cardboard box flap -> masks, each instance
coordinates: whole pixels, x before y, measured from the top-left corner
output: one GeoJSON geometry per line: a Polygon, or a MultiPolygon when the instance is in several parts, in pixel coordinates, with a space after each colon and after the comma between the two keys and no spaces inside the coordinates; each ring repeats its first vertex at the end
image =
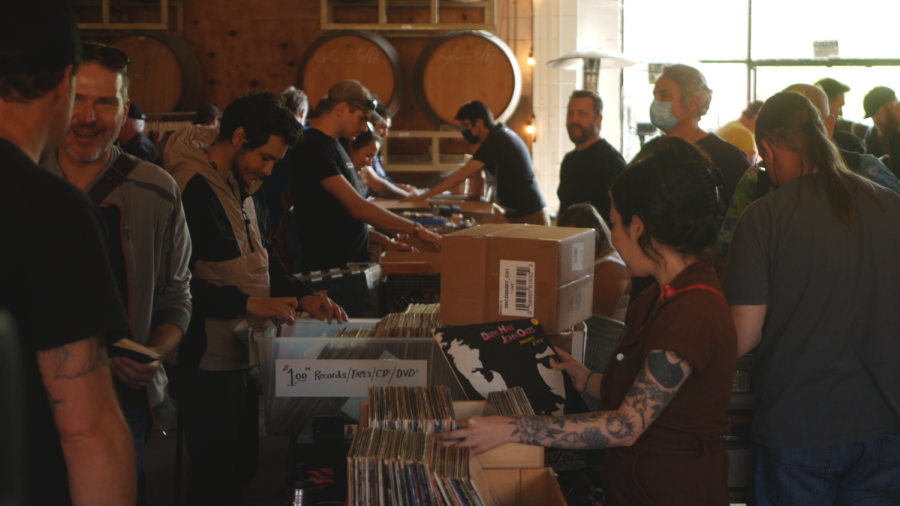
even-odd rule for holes
{"type": "Polygon", "coordinates": [[[462,237],[487,237],[508,230],[518,228],[524,228],[526,225],[516,224],[486,224],[444,235],[444,240],[450,239],[451,241],[455,238],[462,237]]]}
{"type": "Polygon", "coordinates": [[[525,225],[496,232],[491,235],[501,237],[519,238],[535,240],[539,240],[560,241],[588,233],[593,234],[593,229],[585,228],[559,227],[547,227],[543,226],[525,225]]]}

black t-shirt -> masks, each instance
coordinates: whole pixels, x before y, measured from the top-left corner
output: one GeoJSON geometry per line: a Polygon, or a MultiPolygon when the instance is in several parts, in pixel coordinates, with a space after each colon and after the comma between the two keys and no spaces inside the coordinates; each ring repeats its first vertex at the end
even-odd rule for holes
{"type": "Polygon", "coordinates": [[[611,183],[624,169],[626,164],[622,155],[604,139],[600,139],[583,150],[574,150],[566,154],[561,164],[560,177],[560,182],[557,193],[560,201],[559,215],[562,215],[570,206],[580,203],[591,203],[601,216],[609,223],[610,203],[608,194],[611,183]]]}
{"type": "Polygon", "coordinates": [[[129,323],[111,272],[101,218],[97,210],[80,190],[36,165],[18,147],[0,138],[0,171],[4,179],[0,195],[0,306],[11,313],[18,329],[25,374],[25,436],[28,504],[53,505],[70,503],[67,470],[57,431],[37,364],[37,352],[52,349],[96,335],[105,335],[108,344],[129,335],[129,323]]]}
{"type": "Polygon", "coordinates": [[[496,203],[513,210],[506,215],[512,218],[526,216],[542,210],[546,204],[536,182],[530,155],[524,141],[517,135],[504,125],[498,123],[479,147],[473,158],[485,164],[484,170],[497,177],[496,203]]]}
{"type": "MultiPolygon", "coordinates": [[[[723,205],[727,208],[734,194],[737,184],[745,172],[751,165],[746,156],[741,150],[715,134],[711,133],[694,143],[698,147],[707,153],[712,161],[721,172],[724,180],[722,199],[723,205]]],[[[643,147],[640,153],[635,157],[635,161],[650,155],[654,147],[664,136],[659,136],[647,142],[643,147]]]]}
{"type": "Polygon", "coordinates": [[[358,180],[351,160],[337,140],[314,128],[309,128],[305,133],[304,141],[293,149],[297,152],[292,156],[291,177],[291,190],[297,222],[297,232],[302,251],[302,257],[299,262],[301,272],[307,272],[345,266],[349,262],[368,262],[369,233],[367,224],[356,219],[321,185],[321,181],[337,175],[343,176],[354,188],[359,188],[358,180]]]}

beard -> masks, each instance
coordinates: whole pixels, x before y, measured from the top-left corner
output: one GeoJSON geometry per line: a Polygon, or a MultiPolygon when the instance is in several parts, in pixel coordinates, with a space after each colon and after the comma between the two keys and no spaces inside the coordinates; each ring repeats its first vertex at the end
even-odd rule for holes
{"type": "Polygon", "coordinates": [[[265,174],[259,174],[249,168],[244,163],[248,150],[242,149],[237,152],[232,161],[231,169],[234,179],[248,188],[257,180],[265,174]]]}
{"type": "Polygon", "coordinates": [[[575,145],[581,144],[592,138],[595,134],[594,129],[588,130],[577,124],[569,124],[567,127],[567,132],[570,139],[575,145]]]}
{"type": "Polygon", "coordinates": [[[94,162],[109,151],[112,144],[119,134],[119,128],[112,129],[93,123],[82,123],[72,123],[61,143],[60,147],[65,150],[68,156],[74,160],[83,163],[94,162]]]}

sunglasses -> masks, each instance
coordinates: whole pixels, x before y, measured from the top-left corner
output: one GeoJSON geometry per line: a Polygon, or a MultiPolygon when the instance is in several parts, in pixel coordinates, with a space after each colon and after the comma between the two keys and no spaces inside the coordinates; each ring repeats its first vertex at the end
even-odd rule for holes
{"type": "Polygon", "coordinates": [[[346,100],[347,103],[366,109],[371,111],[375,109],[377,105],[377,101],[369,98],[364,100],[360,99],[356,99],[346,100]]]}
{"type": "Polygon", "coordinates": [[[84,60],[98,60],[111,69],[117,71],[121,71],[126,70],[130,61],[126,53],[118,49],[100,44],[88,43],[83,44],[84,60]]]}

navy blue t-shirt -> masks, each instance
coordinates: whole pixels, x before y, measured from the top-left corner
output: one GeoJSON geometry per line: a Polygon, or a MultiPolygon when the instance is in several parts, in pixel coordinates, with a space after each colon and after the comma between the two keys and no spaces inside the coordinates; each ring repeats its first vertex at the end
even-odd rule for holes
{"type": "Polygon", "coordinates": [[[505,216],[512,218],[526,216],[542,210],[546,205],[536,182],[530,155],[524,141],[506,126],[498,123],[490,132],[473,156],[474,159],[484,163],[484,169],[497,178],[496,203],[513,210],[505,216]]]}

